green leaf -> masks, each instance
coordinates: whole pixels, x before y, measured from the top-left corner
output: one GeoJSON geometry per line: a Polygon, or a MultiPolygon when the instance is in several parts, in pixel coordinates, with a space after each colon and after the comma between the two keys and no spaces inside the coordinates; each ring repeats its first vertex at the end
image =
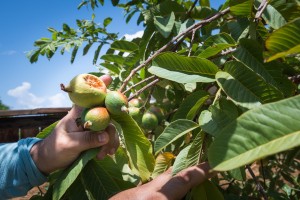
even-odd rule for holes
{"type": "Polygon", "coordinates": [[[94,64],[96,64],[100,53],[102,46],[103,48],[104,43],[101,43],[97,48],[94,54],[93,63],[94,64]]]}
{"type": "Polygon", "coordinates": [[[210,0],[200,0],[199,3],[202,7],[203,6],[210,7],[210,0]]]}
{"type": "MultiPolygon", "coordinates": [[[[272,5],[268,4],[266,8],[263,12],[262,14],[262,18],[265,20],[268,25],[275,29],[277,29],[281,27],[287,23],[285,19],[280,12],[273,7],[272,5]]],[[[259,6],[260,2],[257,2],[257,6],[259,6]]]]}
{"type": "Polygon", "coordinates": [[[88,52],[93,43],[89,43],[84,47],[83,51],[83,55],[86,55],[88,52]]]}
{"type": "Polygon", "coordinates": [[[236,104],[249,109],[259,106],[264,103],[275,101],[283,98],[283,94],[278,90],[271,85],[266,82],[259,76],[255,73],[247,68],[246,66],[241,63],[237,61],[232,61],[225,64],[225,72],[218,72],[216,75],[217,83],[223,90],[236,104]]]}
{"type": "Polygon", "coordinates": [[[123,52],[130,52],[128,53],[138,50],[139,46],[133,42],[131,42],[123,40],[118,40],[120,41],[115,41],[111,44],[110,48],[123,52]]]}
{"type": "Polygon", "coordinates": [[[164,172],[171,166],[172,162],[175,158],[175,155],[169,152],[164,152],[160,154],[159,154],[156,159],[155,163],[155,167],[151,176],[152,178],[156,178],[159,175],[164,172]]]}
{"type": "Polygon", "coordinates": [[[157,139],[154,144],[154,150],[155,154],[157,154],[164,148],[179,138],[183,136],[193,130],[199,127],[199,125],[191,120],[180,119],[175,121],[174,121],[169,124],[157,139]]]}
{"type": "Polygon", "coordinates": [[[111,0],[113,6],[117,6],[119,2],[119,0],[111,0]]]}
{"type": "Polygon", "coordinates": [[[50,133],[51,135],[51,133],[54,129],[58,123],[60,121],[56,121],[58,122],[55,122],[50,125],[37,134],[37,136],[35,137],[40,138],[46,138],[50,133]]]}
{"type": "Polygon", "coordinates": [[[53,199],[59,199],[63,196],[66,191],[75,180],[78,176],[87,163],[93,158],[95,157],[99,150],[97,147],[96,149],[92,149],[85,152],[81,154],[77,160],[69,167],[65,170],[63,172],[60,177],[56,180],[53,186],[53,199]]]}
{"type": "Polygon", "coordinates": [[[193,166],[199,164],[200,162],[199,163],[201,156],[202,146],[204,134],[201,130],[200,132],[199,132],[195,135],[191,146],[186,157],[186,162],[185,162],[186,167],[185,168],[193,166]]]}
{"type": "Polygon", "coordinates": [[[116,121],[120,125],[122,129],[122,135],[125,141],[125,145],[127,152],[128,158],[129,156],[130,165],[135,173],[140,176],[143,182],[149,180],[152,170],[153,172],[155,162],[154,158],[152,154],[152,146],[148,139],[147,139],[142,131],[138,125],[127,113],[124,113],[120,115],[111,115],[112,119],[116,121]]]}
{"type": "Polygon", "coordinates": [[[110,54],[106,54],[102,56],[101,55],[101,59],[106,61],[111,62],[122,65],[124,63],[125,59],[125,58],[119,55],[110,54]]]}
{"type": "Polygon", "coordinates": [[[148,70],[149,72],[158,76],[159,77],[174,81],[180,83],[206,82],[214,82],[214,76],[218,70],[218,68],[215,64],[208,60],[196,57],[191,57],[181,56],[175,53],[163,53],[154,58],[152,65],[148,70]]]}
{"type": "Polygon", "coordinates": [[[217,136],[220,131],[229,124],[229,123],[237,118],[239,114],[238,109],[235,104],[231,101],[224,98],[222,98],[214,104],[215,105],[210,106],[210,110],[206,110],[202,111],[199,117],[199,124],[202,129],[203,130],[213,136],[217,136]]]}
{"type": "Polygon", "coordinates": [[[73,63],[77,54],[79,47],[80,46],[74,46],[73,51],[72,49],[71,59],[71,63],[73,63]]]}
{"type": "Polygon", "coordinates": [[[266,53],[266,58],[267,62],[283,57],[293,54],[299,53],[300,51],[300,39],[299,35],[300,29],[300,18],[298,18],[283,26],[279,29],[273,32],[266,41],[265,45],[267,50],[266,53]]]}
{"type": "Polygon", "coordinates": [[[94,199],[107,199],[114,195],[115,194],[121,191],[121,190],[116,183],[114,179],[107,171],[103,166],[94,160],[91,160],[82,171],[81,181],[86,189],[94,199]]]}
{"type": "Polygon", "coordinates": [[[297,96],[261,106],[257,108],[250,110],[245,113],[231,123],[222,130],[211,145],[208,152],[208,157],[210,165],[217,171],[225,171],[237,168],[253,162],[256,160],[296,147],[300,145],[300,114],[300,95],[297,96]]]}
{"type": "Polygon", "coordinates": [[[207,38],[203,45],[204,51],[201,52],[198,56],[202,58],[207,58],[215,55],[219,53],[223,50],[230,48],[228,47],[232,47],[236,46],[236,42],[235,41],[229,34],[225,33],[221,33],[208,37],[210,38],[207,38]]]}
{"type": "Polygon", "coordinates": [[[175,21],[175,16],[173,12],[170,12],[172,13],[168,16],[167,17],[157,16],[154,17],[154,24],[159,32],[165,37],[163,38],[168,38],[170,34],[172,31],[175,21]]]}
{"type": "Polygon", "coordinates": [[[185,200],[224,200],[224,198],[222,194],[219,190],[211,181],[207,180],[204,183],[200,184],[197,186],[193,187],[191,191],[188,196],[190,196],[185,200]]]}
{"type": "Polygon", "coordinates": [[[251,16],[253,4],[253,0],[230,0],[229,4],[230,8],[231,15],[232,14],[238,16],[251,16]]]}
{"type": "Polygon", "coordinates": [[[177,155],[172,168],[172,174],[175,175],[179,172],[186,168],[186,158],[191,147],[191,144],[190,144],[187,146],[179,152],[179,154],[177,155]]]}
{"type": "Polygon", "coordinates": [[[262,53],[263,51],[261,46],[257,41],[248,39],[241,39],[240,41],[240,45],[235,52],[234,55],[235,58],[245,64],[247,67],[260,76],[267,82],[278,88],[277,84],[273,78],[268,72],[265,68],[263,61],[262,53]]]}
{"type": "MultiPolygon", "coordinates": [[[[81,181],[82,175],[81,173],[67,190],[64,196],[66,196],[70,198],[68,199],[77,200],[89,200],[92,198],[89,198],[89,193],[85,188],[81,181]]],[[[61,198],[64,199],[64,198],[65,197],[61,198]]],[[[53,200],[53,198],[50,199],[53,200]]]]}
{"type": "Polygon", "coordinates": [[[175,113],[172,118],[172,121],[174,121],[178,119],[186,119],[193,120],[193,119],[197,113],[197,112],[205,102],[208,99],[209,95],[207,92],[200,90],[195,92],[194,92],[185,98],[185,99],[181,104],[178,109],[175,113]]]}
{"type": "Polygon", "coordinates": [[[103,26],[106,27],[111,23],[112,19],[111,17],[106,17],[108,18],[105,18],[103,22],[103,26]]]}

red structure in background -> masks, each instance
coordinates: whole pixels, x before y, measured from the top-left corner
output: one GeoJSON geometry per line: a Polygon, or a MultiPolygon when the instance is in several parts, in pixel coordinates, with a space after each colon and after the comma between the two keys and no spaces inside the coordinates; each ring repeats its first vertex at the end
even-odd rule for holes
{"type": "Polygon", "coordinates": [[[43,108],[28,110],[0,110],[0,143],[9,142],[15,142],[22,138],[31,137],[36,136],[40,131],[48,126],[64,117],[68,112],[72,108],[43,108]]]}

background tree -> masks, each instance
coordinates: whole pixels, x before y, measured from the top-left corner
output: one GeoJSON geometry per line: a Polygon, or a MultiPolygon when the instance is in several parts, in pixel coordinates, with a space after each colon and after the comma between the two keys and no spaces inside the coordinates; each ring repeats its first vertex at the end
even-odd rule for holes
{"type": "Polygon", "coordinates": [[[9,110],[10,109],[9,106],[6,105],[2,103],[1,98],[0,100],[0,110],[9,110]]]}
{"type": "MultiPolygon", "coordinates": [[[[50,175],[50,187],[44,198],[55,199],[105,199],[117,192],[146,182],[160,174],[172,165],[174,174],[185,168],[207,160],[214,169],[222,172],[217,177],[191,190],[185,199],[247,199],[251,198],[274,199],[299,199],[300,186],[299,182],[300,110],[299,82],[300,50],[300,4],[298,0],[280,1],[252,0],[226,1],[217,9],[211,8],[209,0],[182,1],[158,0],[121,2],[112,0],[112,4],[125,11],[127,22],[131,20],[133,15],[138,15],[137,24],[142,24],[144,28],[144,35],[131,41],[118,38],[117,34],[107,32],[107,27],[113,18],[106,18],[100,25],[93,20],[77,20],[77,28],[71,28],[65,23],[60,31],[50,28],[51,37],[37,40],[34,44],[37,48],[28,55],[31,62],[36,62],[40,56],[45,56],[49,59],[59,50],[62,55],[67,50],[71,50],[71,63],[75,60],[81,47],[85,56],[95,45],[94,57],[92,63],[108,70],[114,79],[110,89],[122,91],[131,101],[133,111],[112,117],[120,135],[122,145],[114,157],[107,157],[102,162],[94,159],[95,151],[91,150],[82,155],[70,168],[50,175]],[[100,56],[100,51],[105,44],[109,47],[106,53],[100,56]],[[94,185],[103,187],[95,189],[94,185]],[[143,103],[133,103],[138,100],[143,103]]],[[[101,0],[85,0],[77,7],[90,6],[95,12],[108,2],[101,0]]],[[[38,135],[43,138],[52,131],[54,124],[38,135]]]]}

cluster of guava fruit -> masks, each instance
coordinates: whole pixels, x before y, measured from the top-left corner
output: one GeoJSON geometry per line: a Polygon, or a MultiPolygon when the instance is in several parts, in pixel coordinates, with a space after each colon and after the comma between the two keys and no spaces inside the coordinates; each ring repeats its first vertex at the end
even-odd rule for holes
{"type": "Polygon", "coordinates": [[[150,105],[149,108],[145,109],[144,107],[144,103],[141,99],[137,98],[133,98],[135,99],[131,99],[128,103],[128,112],[131,117],[146,131],[152,131],[156,129],[162,122],[164,119],[164,112],[162,108],[155,105],[150,105]]]}
{"type": "Polygon", "coordinates": [[[84,108],[84,109],[78,122],[86,129],[94,131],[100,131],[105,129],[109,124],[111,119],[111,115],[119,115],[124,112],[128,112],[127,105],[128,107],[128,101],[126,96],[119,91],[111,91],[107,89],[105,82],[98,77],[94,75],[90,74],[80,74],[75,76],[66,87],[62,83],[61,86],[62,90],[68,93],[70,100],[75,104],[79,106],[84,108]]]}

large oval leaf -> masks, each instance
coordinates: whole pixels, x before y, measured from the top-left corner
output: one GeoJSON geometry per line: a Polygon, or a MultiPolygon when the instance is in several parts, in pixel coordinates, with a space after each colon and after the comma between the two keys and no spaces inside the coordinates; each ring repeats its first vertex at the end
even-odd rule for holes
{"type": "Polygon", "coordinates": [[[245,113],[231,123],[222,130],[211,145],[208,152],[208,157],[210,165],[217,171],[227,171],[253,162],[254,161],[273,154],[293,148],[300,145],[300,95],[273,103],[267,104],[251,110],[245,113]]]}
{"type": "Polygon", "coordinates": [[[147,70],[151,73],[163,78],[174,81],[180,83],[206,82],[214,82],[214,76],[218,70],[218,68],[215,64],[208,60],[196,57],[188,57],[179,55],[175,53],[162,53],[156,57],[153,61],[152,66],[147,70]]]}
{"type": "Polygon", "coordinates": [[[246,66],[239,62],[236,61],[226,62],[225,71],[227,72],[218,72],[216,75],[217,82],[219,85],[232,100],[237,104],[246,108],[250,109],[255,107],[261,105],[261,103],[266,103],[281,99],[283,98],[283,94],[273,86],[269,84],[263,79],[255,73],[247,68],[246,66]]]}
{"type": "Polygon", "coordinates": [[[300,29],[300,18],[298,18],[288,23],[279,29],[273,32],[270,36],[266,41],[267,55],[268,56],[267,60],[268,62],[276,59],[282,57],[292,54],[295,54],[300,52],[300,39],[299,35],[300,29]]]}
{"type": "Polygon", "coordinates": [[[152,154],[152,146],[151,144],[135,121],[126,113],[119,115],[112,115],[112,119],[114,120],[121,126],[122,130],[121,134],[125,141],[125,145],[130,162],[130,166],[134,169],[131,169],[141,177],[142,181],[146,181],[149,180],[152,170],[153,172],[155,162],[154,157],[152,154]]]}
{"type": "Polygon", "coordinates": [[[165,147],[184,135],[189,132],[199,127],[199,125],[191,120],[179,119],[169,124],[169,126],[167,126],[163,132],[157,139],[155,142],[154,147],[155,154],[157,154],[165,147]]]}

